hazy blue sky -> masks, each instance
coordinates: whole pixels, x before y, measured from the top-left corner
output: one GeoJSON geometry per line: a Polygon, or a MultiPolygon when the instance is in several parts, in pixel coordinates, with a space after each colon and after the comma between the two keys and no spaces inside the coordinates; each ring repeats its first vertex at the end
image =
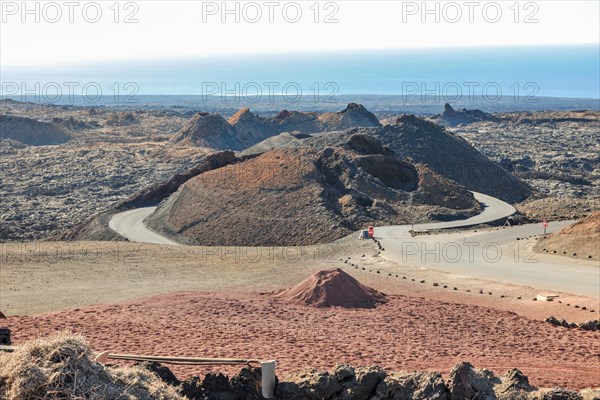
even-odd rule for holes
{"type": "Polygon", "coordinates": [[[599,21],[599,1],[522,1],[428,2],[360,0],[322,1],[276,1],[269,3],[262,1],[228,1],[225,9],[222,2],[192,1],[153,1],[121,1],[116,8],[113,1],[81,2],[69,9],[63,2],[1,1],[0,62],[2,66],[26,66],[73,63],[100,60],[140,60],[191,59],[208,57],[288,52],[435,47],[594,43],[598,43],[600,34],[599,21]]]}

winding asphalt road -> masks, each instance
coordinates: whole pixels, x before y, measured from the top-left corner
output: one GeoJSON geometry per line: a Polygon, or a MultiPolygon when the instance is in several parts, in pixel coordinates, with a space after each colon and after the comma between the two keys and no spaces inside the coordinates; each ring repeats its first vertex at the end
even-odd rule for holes
{"type": "Polygon", "coordinates": [[[153,213],[156,207],[144,207],[123,212],[113,215],[109,223],[109,228],[116,232],[130,241],[135,242],[171,245],[179,245],[178,243],[149,229],[144,223],[144,219],[153,213]]]}
{"type": "MultiPolygon", "coordinates": [[[[460,275],[512,284],[525,285],[545,290],[564,292],[600,298],[600,266],[597,261],[575,260],[564,257],[534,253],[530,241],[519,241],[515,242],[516,238],[532,237],[543,233],[542,224],[529,224],[518,226],[477,231],[469,230],[411,237],[410,232],[412,225],[376,227],[375,235],[385,249],[384,256],[398,263],[432,269],[460,275]]],[[[130,241],[171,245],[180,244],[151,230],[144,223],[144,219],[155,211],[156,207],[147,207],[114,214],[109,223],[109,227],[130,241]]],[[[464,220],[414,225],[414,231],[423,231],[453,228],[462,228],[496,221],[516,213],[515,207],[491,196],[473,192],[474,196],[485,207],[480,214],[464,220]]],[[[547,233],[551,233],[569,225],[572,221],[550,222],[547,233]]]]}

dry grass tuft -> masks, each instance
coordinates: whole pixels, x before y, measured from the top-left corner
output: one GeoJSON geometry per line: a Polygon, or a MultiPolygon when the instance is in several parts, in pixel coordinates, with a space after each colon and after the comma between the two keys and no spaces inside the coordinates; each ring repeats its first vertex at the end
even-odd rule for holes
{"type": "Polygon", "coordinates": [[[93,361],[92,352],[84,337],[64,332],[48,338],[32,340],[19,347],[14,353],[0,353],[0,399],[59,399],[88,400],[113,399],[117,400],[146,399],[183,400],[174,388],[161,381],[151,372],[135,367],[106,367],[93,361]]]}

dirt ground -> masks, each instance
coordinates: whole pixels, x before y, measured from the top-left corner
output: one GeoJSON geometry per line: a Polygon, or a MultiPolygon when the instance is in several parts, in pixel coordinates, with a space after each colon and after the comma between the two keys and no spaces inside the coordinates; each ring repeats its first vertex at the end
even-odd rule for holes
{"type": "Polygon", "coordinates": [[[223,292],[267,292],[287,288],[295,285],[316,271],[340,266],[360,281],[388,294],[398,294],[491,307],[516,313],[534,319],[543,319],[551,315],[575,322],[599,318],[600,300],[561,293],[558,301],[550,302],[531,301],[541,291],[531,288],[473,279],[432,270],[396,264],[385,259],[385,252],[380,254],[372,241],[358,241],[352,236],[327,245],[292,248],[278,247],[265,248],[221,247],[180,247],[120,242],[37,242],[22,244],[0,245],[0,311],[7,315],[26,315],[65,310],[93,304],[108,304],[147,296],[184,291],[223,292]]]}
{"type": "MultiPolygon", "coordinates": [[[[15,343],[66,328],[84,334],[95,349],[116,352],[199,356],[277,358],[281,373],[294,372],[313,367],[326,369],[341,361],[358,365],[378,365],[395,370],[439,370],[446,373],[458,361],[468,361],[502,374],[512,367],[521,368],[537,386],[564,385],[574,389],[598,384],[600,333],[554,327],[540,321],[551,315],[575,322],[599,318],[600,300],[561,293],[557,302],[532,301],[541,290],[479,280],[393,263],[385,259],[374,242],[349,237],[328,245],[293,248],[178,247],[118,242],[41,242],[0,246],[0,310],[9,317],[0,324],[12,329],[15,343]],[[391,301],[373,310],[314,309],[285,303],[272,297],[269,293],[296,285],[318,270],[339,267],[363,283],[392,296],[391,301]]],[[[176,371],[181,375],[206,372],[202,370],[178,367],[176,371]]]]}
{"type": "MultiPolygon", "coordinates": [[[[398,295],[388,296],[389,302],[371,309],[316,308],[282,300],[270,294],[228,292],[220,293],[181,292],[108,305],[89,306],[61,312],[9,318],[4,322],[13,332],[17,343],[47,332],[68,330],[85,335],[94,349],[114,353],[264,359],[276,359],[280,376],[313,368],[331,368],[339,362],[354,365],[378,365],[389,370],[436,370],[447,374],[453,365],[461,361],[468,361],[502,374],[512,368],[520,368],[530,379],[532,384],[543,386],[559,385],[574,389],[598,385],[598,355],[600,348],[600,333],[552,326],[546,323],[521,317],[511,312],[495,310],[487,307],[398,295]]],[[[197,367],[174,366],[173,370],[182,377],[207,371],[197,367]]]]}

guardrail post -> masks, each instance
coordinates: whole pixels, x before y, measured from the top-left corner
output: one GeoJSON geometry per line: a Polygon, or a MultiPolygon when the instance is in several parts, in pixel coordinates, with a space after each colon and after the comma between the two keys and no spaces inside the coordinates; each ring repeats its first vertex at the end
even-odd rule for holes
{"type": "Polygon", "coordinates": [[[262,380],[262,396],[266,399],[270,399],[274,398],[275,387],[276,381],[276,373],[275,375],[276,361],[272,360],[261,362],[262,380]]]}

